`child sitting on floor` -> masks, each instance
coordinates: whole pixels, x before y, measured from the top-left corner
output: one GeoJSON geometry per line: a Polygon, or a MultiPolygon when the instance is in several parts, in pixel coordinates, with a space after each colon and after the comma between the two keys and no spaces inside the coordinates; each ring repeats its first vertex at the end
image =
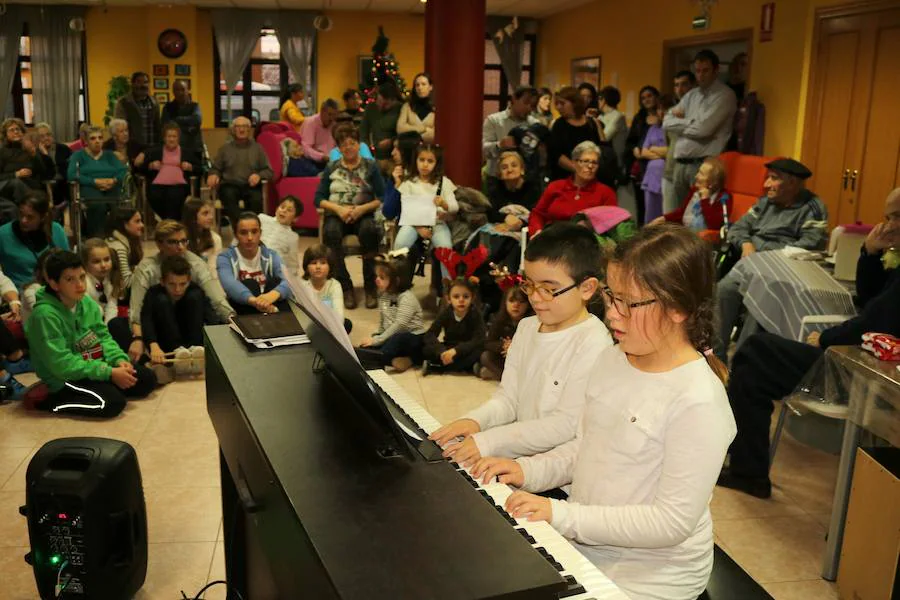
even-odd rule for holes
{"type": "Polygon", "coordinates": [[[80,249],[80,255],[86,271],[87,294],[99,304],[103,314],[104,322],[108,324],[113,319],[118,316],[118,299],[121,293],[120,274],[119,270],[115,268],[114,258],[111,250],[105,241],[99,238],[90,238],[83,242],[80,249]]]}
{"type": "Polygon", "coordinates": [[[682,225],[667,224],[643,228],[637,236],[619,245],[606,267],[606,284],[602,289],[608,323],[619,344],[603,353],[592,365],[584,412],[577,437],[545,454],[517,459],[485,458],[472,469],[473,476],[538,492],[571,483],[571,494],[565,502],[517,490],[507,499],[506,508],[513,517],[548,522],[632,599],[694,600],[705,590],[713,565],[713,525],[708,505],[730,442],[737,430],[723,383],[728,370],[711,352],[716,279],[708,245],[682,225]]]}
{"type": "Polygon", "coordinates": [[[293,223],[297,216],[302,213],[302,205],[296,197],[288,195],[283,198],[278,206],[274,217],[263,213],[258,214],[261,224],[261,241],[268,248],[277,252],[281,259],[285,270],[293,276],[298,275],[299,267],[299,236],[292,228],[293,223]]]}
{"type": "Polygon", "coordinates": [[[445,306],[440,312],[424,336],[422,375],[445,371],[470,371],[476,367],[484,345],[485,333],[485,326],[477,300],[478,280],[463,276],[455,279],[445,286],[448,290],[445,306]],[[443,340],[438,339],[443,332],[443,340]]]}
{"type": "Polygon", "coordinates": [[[315,244],[306,249],[303,256],[303,282],[311,287],[322,303],[333,310],[344,323],[345,330],[349,333],[352,329],[352,322],[344,317],[343,292],[340,283],[333,277],[334,267],[334,256],[330,249],[323,244],[315,244]]]}
{"type": "Polygon", "coordinates": [[[182,222],[186,228],[188,240],[188,250],[207,261],[210,272],[214,279],[218,279],[216,260],[223,247],[221,236],[213,229],[215,222],[215,203],[210,199],[189,198],[184,205],[182,222]]]}
{"type": "Polygon", "coordinates": [[[72,252],[62,251],[48,257],[45,268],[47,285],[37,291],[37,302],[25,328],[36,375],[48,386],[49,394],[36,407],[58,413],[68,413],[100,417],[114,417],[124,409],[128,397],[145,398],[157,384],[155,374],[144,366],[131,364],[127,355],[114,341],[102,319],[102,313],[96,302],[86,296],[86,275],[80,258],[72,252]]]}
{"type": "Polygon", "coordinates": [[[505,366],[508,351],[517,328],[522,319],[534,314],[525,292],[518,285],[520,281],[518,276],[508,276],[508,280],[500,284],[505,289],[502,297],[501,308],[494,316],[491,322],[484,345],[484,350],[481,355],[478,374],[481,379],[488,380],[500,380],[505,366]]]}
{"type": "Polygon", "coordinates": [[[148,346],[153,370],[160,385],[171,382],[175,375],[202,374],[204,369],[203,324],[218,323],[217,318],[202,289],[191,281],[191,265],[184,257],[175,255],[164,258],[161,264],[161,282],[149,288],[145,297],[141,313],[141,324],[144,343],[148,346]]]}
{"type": "Polygon", "coordinates": [[[598,289],[601,257],[599,246],[592,231],[570,223],[558,222],[546,228],[528,244],[525,255],[525,275],[521,286],[537,315],[522,319],[512,340],[500,385],[490,400],[473,411],[436,431],[430,437],[445,448],[444,454],[461,464],[471,465],[482,456],[527,456],[544,452],[572,439],[582,415],[587,389],[587,382],[599,354],[613,344],[605,325],[587,310],[587,305],[598,289]]]}
{"type": "Polygon", "coordinates": [[[365,338],[360,344],[361,348],[380,348],[379,360],[382,366],[391,366],[399,372],[403,372],[422,360],[422,337],[426,330],[423,321],[421,305],[412,290],[411,273],[406,260],[403,256],[388,257],[377,259],[375,267],[375,282],[378,293],[378,304],[380,316],[380,325],[377,331],[370,337],[365,338]]]}

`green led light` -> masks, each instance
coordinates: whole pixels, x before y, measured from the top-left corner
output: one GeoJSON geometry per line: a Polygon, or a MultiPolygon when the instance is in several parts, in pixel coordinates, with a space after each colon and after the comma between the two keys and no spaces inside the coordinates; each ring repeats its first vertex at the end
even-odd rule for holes
{"type": "Polygon", "coordinates": [[[58,555],[53,555],[50,559],[50,563],[53,565],[58,565],[61,559],[62,558],[58,555]]]}

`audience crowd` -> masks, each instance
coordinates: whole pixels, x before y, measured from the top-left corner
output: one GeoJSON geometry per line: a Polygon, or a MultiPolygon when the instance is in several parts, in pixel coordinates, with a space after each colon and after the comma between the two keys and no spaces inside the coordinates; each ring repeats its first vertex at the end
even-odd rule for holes
{"type": "MultiPolygon", "coordinates": [[[[545,517],[579,538],[622,547],[626,563],[688,556],[702,566],[658,583],[666,597],[695,597],[708,577],[709,494],[715,482],[764,498],[771,494],[767,452],[772,400],[788,394],[829,345],[858,343],[868,330],[900,335],[898,270],[882,259],[900,247],[900,189],[888,195],[884,222],[875,226],[862,248],[856,277],[860,315],[801,342],[786,340],[743,318],[746,288],[738,265],[756,254],[791,247],[822,251],[828,238],[826,204],[805,185],[811,170],[792,158],[768,161],[763,195],[747,213],[732,219],[734,203],[722,154],[732,142],[736,110],[745,93],[746,54],[723,82],[716,53],[704,49],[661,90],[645,85],[629,126],[619,108],[623,94],[615,87],[516,88],[506,108],[485,118],[482,132],[483,184],[479,190],[455,185],[444,171],[444,150],[436,141],[433,83],[428,73],[418,73],[406,99],[393,83],[382,83],[368,105],[352,88],[311,115],[302,113],[303,85],[287,86],[278,115],[291,134],[282,147],[284,164],[273,166],[246,116],[231,121],[231,139],[206,160],[200,108],[180,82],[162,109],[149,92],[148,74],[134,73],[129,94],[119,99],[107,130],[85,124],[74,144],[60,144],[46,122],[27,132],[23,122],[8,118],[0,128],[0,292],[8,313],[0,327],[0,394],[48,411],[110,417],[120,413],[128,398],[141,397],[178,376],[203,373],[202,324],[225,323],[234,315],[284,311],[292,294],[286,276],[298,276],[350,328],[357,297],[345,262],[350,234],[362,256],[364,306],[379,311],[380,327],[362,340],[358,351],[364,363],[401,371],[420,365],[423,375],[457,370],[502,383],[492,401],[434,434],[455,460],[534,492],[574,482],[571,504],[516,492],[509,506],[545,517]],[[695,489],[682,496],[674,481],[661,481],[656,498],[636,480],[652,474],[647,457],[627,476],[606,461],[595,469],[586,452],[628,453],[655,434],[680,449],[699,427],[716,433],[704,440],[702,453],[671,458],[695,489]],[[274,216],[264,213],[264,190],[275,175],[318,178],[313,204],[321,213],[321,242],[303,251],[293,225],[305,206],[296,196],[278,197],[274,216]],[[641,394],[668,394],[674,404],[643,424],[644,439],[599,435],[623,414],[614,407],[616,389],[639,418],[641,394]],[[585,507],[590,504],[622,504],[624,496],[599,489],[603,476],[620,476],[641,505],[672,501],[671,514],[611,512],[601,525],[585,507]],[[68,182],[76,184],[85,208],[78,254],[71,252],[59,210],[70,199],[68,182]],[[430,262],[437,314],[430,324],[411,284],[430,262]],[[635,314],[664,310],[664,324],[633,332],[635,314]],[[142,181],[155,223],[132,205],[142,181]],[[44,383],[26,391],[14,376],[33,369],[44,383]],[[583,415],[584,439],[572,446],[586,401],[601,407],[583,415]],[[149,226],[158,251],[144,256],[143,238],[149,226]],[[219,229],[226,220],[232,230],[233,244],[224,248],[219,229]],[[202,185],[221,203],[221,216],[213,200],[199,198],[202,185]],[[730,384],[726,365],[735,340],[730,384]],[[601,363],[605,379],[591,383],[601,363]],[[661,368],[660,382],[647,374],[661,368]],[[731,465],[719,472],[727,452],[731,465]]],[[[642,598],[654,584],[621,570],[619,584],[642,598]]],[[[667,447],[653,445],[664,472],[670,467],[667,447]]],[[[584,552],[598,565],[607,560],[589,549],[584,552]]]]}

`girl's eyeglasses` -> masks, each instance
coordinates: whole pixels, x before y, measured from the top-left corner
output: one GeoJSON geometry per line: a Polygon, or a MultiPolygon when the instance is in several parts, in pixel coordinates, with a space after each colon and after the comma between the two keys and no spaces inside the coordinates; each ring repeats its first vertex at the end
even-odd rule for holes
{"type": "Polygon", "coordinates": [[[650,305],[657,302],[656,298],[634,302],[627,302],[625,299],[615,296],[612,291],[608,286],[603,286],[601,290],[606,307],[615,306],[617,312],[625,318],[630,317],[632,309],[650,305]]]}

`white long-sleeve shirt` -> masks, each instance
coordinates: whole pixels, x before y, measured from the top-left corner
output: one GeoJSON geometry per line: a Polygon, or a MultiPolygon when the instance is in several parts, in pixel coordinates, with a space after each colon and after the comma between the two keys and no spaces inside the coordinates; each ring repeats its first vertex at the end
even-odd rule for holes
{"type": "Polygon", "coordinates": [[[295,277],[299,275],[300,258],[299,253],[299,235],[292,230],[290,226],[279,223],[275,217],[260,212],[259,217],[262,225],[261,238],[262,243],[279,254],[286,269],[295,277]]]}
{"type": "Polygon", "coordinates": [[[473,437],[482,456],[499,456],[513,458],[541,453],[571,440],[575,435],[584,405],[590,373],[600,353],[612,345],[610,334],[603,323],[591,314],[586,320],[558,332],[542,333],[537,316],[527,317],[519,323],[509,349],[500,385],[489,401],[464,416],[476,421],[482,429],[473,437]]]}
{"type": "Polygon", "coordinates": [[[679,135],[674,150],[674,159],[701,158],[718,155],[723,152],[732,132],[734,117],[737,107],[736,97],[731,88],[719,81],[715,81],[707,90],[697,87],[687,92],[676,106],[665,115],[663,125],[664,129],[679,135]],[[684,111],[685,117],[676,117],[671,111],[679,108],[684,111]]]}
{"type": "Polygon", "coordinates": [[[572,482],[568,502],[552,500],[552,526],[575,543],[576,547],[634,600],[693,600],[705,589],[713,564],[713,533],[709,501],[729,445],[737,431],[724,387],[702,357],[665,373],[646,373],[632,366],[618,347],[602,354],[595,366],[577,438],[543,455],[517,459],[525,474],[525,490],[541,491],[572,482]]]}
{"type": "Polygon", "coordinates": [[[106,302],[101,303],[101,290],[97,290],[98,281],[94,276],[88,273],[86,276],[86,282],[87,294],[100,305],[104,319],[104,323],[108,324],[111,319],[117,317],[118,313],[118,299],[113,292],[113,286],[109,276],[100,284],[102,288],[102,295],[105,296],[106,302]]]}

